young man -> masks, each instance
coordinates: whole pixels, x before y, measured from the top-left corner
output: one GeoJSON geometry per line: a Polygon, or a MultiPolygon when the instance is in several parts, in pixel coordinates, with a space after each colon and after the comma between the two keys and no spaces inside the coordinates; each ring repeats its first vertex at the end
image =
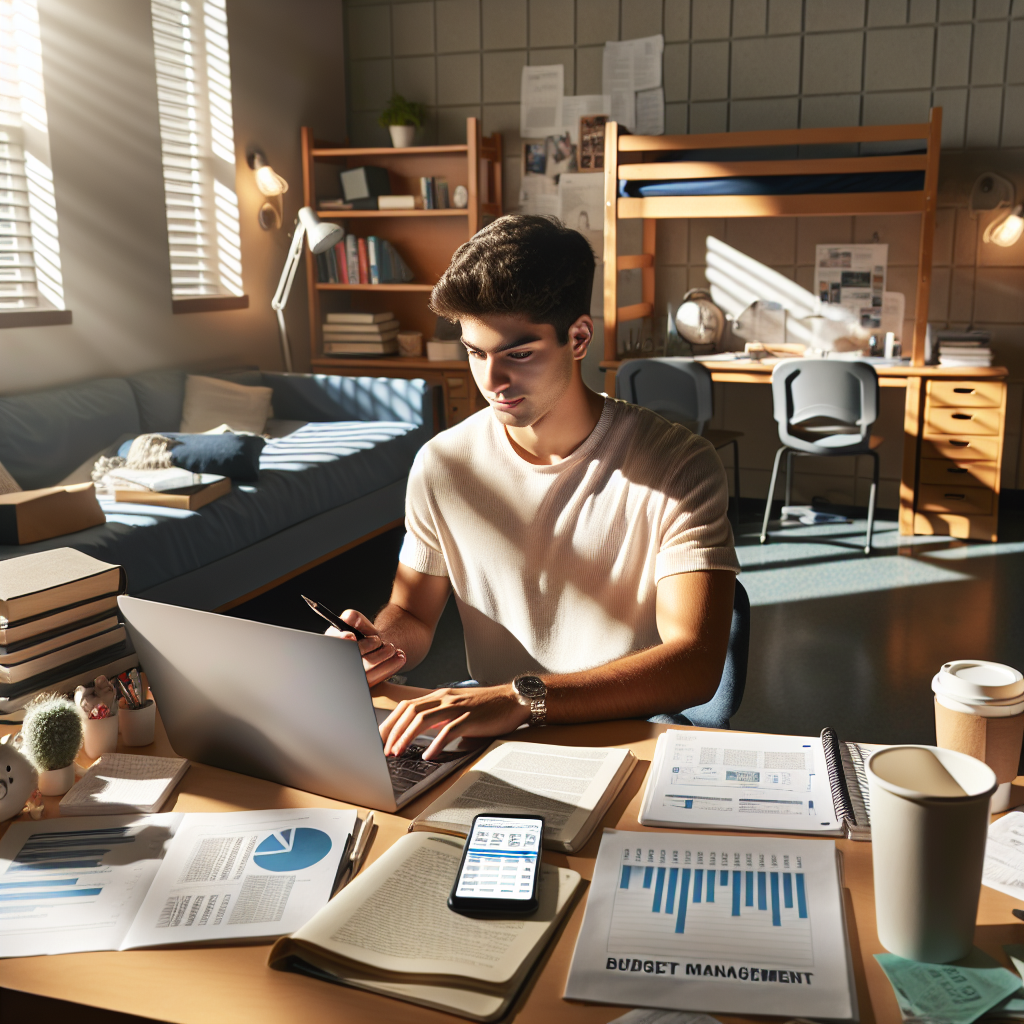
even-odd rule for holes
{"type": "Polygon", "coordinates": [[[483,686],[426,691],[400,687],[402,701],[380,728],[387,754],[399,754],[422,729],[443,726],[424,756],[429,759],[455,736],[500,736],[521,726],[642,717],[679,711],[709,701],[720,680],[729,635],[736,563],[727,516],[728,491],[724,471],[710,443],[652,412],[596,394],[584,385],[580,368],[595,330],[589,314],[595,258],[584,236],[545,218],[513,214],[495,221],[461,246],[430,297],[433,311],[460,324],[475,381],[490,407],[436,436],[419,451],[409,478],[405,539],[390,601],[373,622],[350,608],[341,617],[368,636],[359,645],[370,686],[422,661],[452,588],[463,621],[469,670],[483,686]]]}

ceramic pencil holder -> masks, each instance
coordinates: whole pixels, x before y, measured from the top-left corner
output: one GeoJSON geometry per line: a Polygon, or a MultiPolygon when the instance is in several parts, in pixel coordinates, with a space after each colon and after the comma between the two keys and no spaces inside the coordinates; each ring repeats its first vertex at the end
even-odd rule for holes
{"type": "Polygon", "coordinates": [[[155,737],[155,730],[156,708],[153,699],[148,699],[141,708],[135,709],[124,707],[120,708],[118,716],[121,722],[120,730],[122,739],[125,746],[139,747],[151,744],[155,737]]]}
{"type": "Polygon", "coordinates": [[[116,751],[118,739],[118,723],[120,713],[100,719],[83,719],[83,728],[84,738],[83,745],[86,755],[94,760],[103,754],[116,751]]]}

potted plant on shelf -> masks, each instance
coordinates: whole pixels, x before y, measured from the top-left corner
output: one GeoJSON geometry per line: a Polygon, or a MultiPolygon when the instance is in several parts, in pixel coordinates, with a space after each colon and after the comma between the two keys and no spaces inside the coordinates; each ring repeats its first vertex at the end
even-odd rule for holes
{"type": "Polygon", "coordinates": [[[65,794],[75,782],[74,761],[83,742],[83,728],[81,715],[75,705],[62,696],[50,693],[34,700],[27,708],[21,734],[23,752],[37,769],[39,790],[44,795],[53,796],[65,794]]]}
{"type": "Polygon", "coordinates": [[[412,146],[416,129],[422,126],[425,115],[424,105],[405,99],[402,95],[395,93],[378,119],[380,126],[388,127],[394,148],[406,148],[412,146]]]}

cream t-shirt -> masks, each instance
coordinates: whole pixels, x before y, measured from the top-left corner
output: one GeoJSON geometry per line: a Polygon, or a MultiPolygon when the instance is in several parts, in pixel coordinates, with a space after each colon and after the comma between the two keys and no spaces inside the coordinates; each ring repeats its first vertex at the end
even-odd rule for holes
{"type": "Polygon", "coordinates": [[[462,620],[469,668],[474,679],[489,683],[503,683],[524,672],[566,673],[595,667],[661,642],[655,618],[657,582],[669,575],[707,569],[739,570],[727,515],[728,489],[723,466],[708,441],[648,410],[609,398],[592,433],[568,458],[554,465],[532,465],[517,454],[490,408],[435,436],[419,452],[410,473],[406,502],[406,535],[399,561],[424,574],[450,577],[462,620]]]}

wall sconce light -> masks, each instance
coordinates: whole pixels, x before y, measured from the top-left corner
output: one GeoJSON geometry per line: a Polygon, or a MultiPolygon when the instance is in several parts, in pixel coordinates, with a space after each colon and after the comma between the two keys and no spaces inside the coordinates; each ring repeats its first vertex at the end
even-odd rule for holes
{"type": "Polygon", "coordinates": [[[1001,215],[997,215],[987,226],[982,236],[985,243],[992,243],[1004,247],[1012,247],[1024,233],[1024,204],[1016,204],[1016,187],[1007,179],[995,173],[985,173],[977,180],[972,189],[969,204],[969,212],[975,216],[984,210],[1007,211],[1001,215]]]}
{"type": "Polygon", "coordinates": [[[258,220],[262,229],[267,230],[280,228],[283,221],[283,205],[282,194],[288,190],[288,182],[274,171],[261,151],[255,150],[246,156],[248,165],[254,172],[255,182],[260,192],[269,199],[263,203],[258,213],[258,220]]]}

